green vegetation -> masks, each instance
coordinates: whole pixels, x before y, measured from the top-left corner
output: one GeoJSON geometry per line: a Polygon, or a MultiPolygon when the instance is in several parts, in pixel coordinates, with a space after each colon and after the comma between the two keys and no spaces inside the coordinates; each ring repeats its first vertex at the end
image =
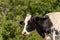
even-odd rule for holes
{"type": "Polygon", "coordinates": [[[22,20],[24,20],[24,19],[26,15],[26,14],[30,14],[36,16],[42,16],[46,14],[46,13],[53,12],[59,12],[60,10],[60,0],[0,0],[0,40],[42,40],[42,39],[36,31],[32,32],[31,35],[27,36],[28,37],[23,37],[21,33],[22,33],[23,25],[22,25],[18,23],[22,20]]]}

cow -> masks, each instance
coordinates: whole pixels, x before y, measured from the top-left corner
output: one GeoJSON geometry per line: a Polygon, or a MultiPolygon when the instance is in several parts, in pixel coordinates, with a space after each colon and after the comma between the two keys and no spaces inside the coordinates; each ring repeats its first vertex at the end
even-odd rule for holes
{"type": "Polygon", "coordinates": [[[29,14],[26,15],[26,17],[24,21],[20,21],[20,24],[23,24],[24,23],[24,28],[23,30],[22,33],[25,36],[29,35],[32,31],[36,30],[44,40],[49,40],[50,39],[50,40],[55,40],[55,35],[58,35],[60,30],[60,18],[59,17],[60,17],[60,12],[52,12],[52,13],[48,13],[42,17],[35,17],[29,14]],[[50,37],[52,35],[52,37],[50,37]],[[50,34],[52,34],[50,35],[50,34]]]}

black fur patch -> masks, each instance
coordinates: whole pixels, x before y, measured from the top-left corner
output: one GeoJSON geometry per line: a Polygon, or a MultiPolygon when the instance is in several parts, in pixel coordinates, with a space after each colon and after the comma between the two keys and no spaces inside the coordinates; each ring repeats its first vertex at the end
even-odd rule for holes
{"type": "Polygon", "coordinates": [[[39,18],[41,17],[36,17],[35,21],[36,23],[36,29],[39,34],[44,38],[45,37],[45,33],[49,34],[50,32],[51,34],[51,28],[53,25],[48,15],[43,16],[45,17],[39,18]]]}

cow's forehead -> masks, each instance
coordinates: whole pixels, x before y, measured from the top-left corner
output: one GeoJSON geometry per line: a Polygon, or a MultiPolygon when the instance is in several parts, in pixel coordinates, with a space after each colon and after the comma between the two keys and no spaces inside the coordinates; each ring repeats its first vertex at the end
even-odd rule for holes
{"type": "Polygon", "coordinates": [[[29,14],[28,13],[24,21],[26,23],[31,19],[31,15],[29,14]]]}

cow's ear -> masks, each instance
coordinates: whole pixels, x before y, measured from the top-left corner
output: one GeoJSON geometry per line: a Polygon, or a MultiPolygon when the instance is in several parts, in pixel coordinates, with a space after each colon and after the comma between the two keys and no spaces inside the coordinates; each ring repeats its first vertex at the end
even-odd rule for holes
{"type": "Polygon", "coordinates": [[[35,18],[38,22],[38,20],[46,20],[48,18],[42,17],[37,17],[35,18]]]}
{"type": "Polygon", "coordinates": [[[35,17],[35,19],[37,22],[40,18],[39,17],[35,17]]]}
{"type": "Polygon", "coordinates": [[[42,20],[47,20],[47,18],[39,18],[42,20]]]}
{"type": "Polygon", "coordinates": [[[20,21],[20,24],[23,25],[24,23],[24,21],[20,21]]]}

